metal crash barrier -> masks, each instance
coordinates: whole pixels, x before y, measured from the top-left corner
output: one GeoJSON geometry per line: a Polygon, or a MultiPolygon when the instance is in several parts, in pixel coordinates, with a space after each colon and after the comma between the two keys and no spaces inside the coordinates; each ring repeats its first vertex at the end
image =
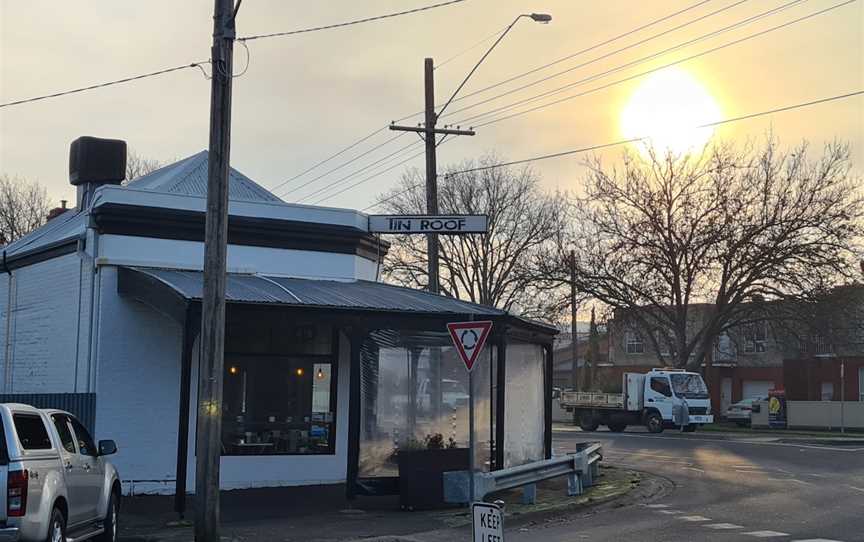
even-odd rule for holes
{"type": "MultiPolygon", "coordinates": [[[[495,471],[475,473],[475,501],[482,501],[488,494],[519,487],[523,487],[523,503],[533,505],[536,501],[536,483],[561,476],[568,476],[568,496],[581,495],[585,488],[593,486],[599,475],[599,465],[602,458],[602,446],[598,443],[580,444],[581,449],[574,453],[495,471]]],[[[469,471],[444,472],[444,493],[446,503],[469,503],[469,471]]]]}

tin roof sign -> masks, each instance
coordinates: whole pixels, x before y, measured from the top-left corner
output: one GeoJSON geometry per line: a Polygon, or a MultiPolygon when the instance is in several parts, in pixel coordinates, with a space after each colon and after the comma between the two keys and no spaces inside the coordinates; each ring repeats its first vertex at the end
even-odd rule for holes
{"type": "Polygon", "coordinates": [[[369,233],[402,234],[427,234],[431,233],[448,234],[483,233],[488,232],[488,217],[484,215],[370,215],[369,220],[369,233]]]}
{"type": "Polygon", "coordinates": [[[453,342],[459,355],[469,372],[473,369],[475,363],[487,339],[492,327],[492,321],[471,321],[467,322],[462,322],[448,323],[447,328],[453,342]]]}
{"type": "Polygon", "coordinates": [[[497,505],[483,502],[474,502],[472,508],[473,542],[504,542],[502,511],[497,505]]]}

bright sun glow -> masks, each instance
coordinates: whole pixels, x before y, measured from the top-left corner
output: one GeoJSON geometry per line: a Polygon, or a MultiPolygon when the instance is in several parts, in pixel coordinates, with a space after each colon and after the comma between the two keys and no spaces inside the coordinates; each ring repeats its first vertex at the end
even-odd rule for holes
{"type": "Polygon", "coordinates": [[[638,145],[645,154],[650,146],[661,154],[672,153],[679,156],[687,153],[700,151],[713,135],[713,127],[696,128],[697,126],[722,120],[721,108],[707,90],[691,74],[679,69],[667,69],[651,74],[635,91],[621,113],[620,122],[622,132],[625,138],[649,137],[649,139],[638,145]]]}

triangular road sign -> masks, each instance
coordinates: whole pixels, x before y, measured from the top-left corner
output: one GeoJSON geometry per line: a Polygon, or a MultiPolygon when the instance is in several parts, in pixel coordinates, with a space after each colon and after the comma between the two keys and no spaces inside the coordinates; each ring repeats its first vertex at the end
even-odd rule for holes
{"type": "Polygon", "coordinates": [[[466,322],[447,323],[447,328],[458,353],[469,372],[473,369],[474,364],[479,355],[492,328],[492,321],[470,321],[466,322]]]}

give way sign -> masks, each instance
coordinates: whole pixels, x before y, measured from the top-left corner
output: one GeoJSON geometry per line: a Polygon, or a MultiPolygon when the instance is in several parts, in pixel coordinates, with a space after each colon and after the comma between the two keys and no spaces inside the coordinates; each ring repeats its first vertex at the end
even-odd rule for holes
{"type": "Polygon", "coordinates": [[[469,372],[473,369],[474,364],[479,355],[492,328],[492,321],[470,321],[468,322],[462,322],[448,323],[447,328],[458,353],[469,372]]]}

